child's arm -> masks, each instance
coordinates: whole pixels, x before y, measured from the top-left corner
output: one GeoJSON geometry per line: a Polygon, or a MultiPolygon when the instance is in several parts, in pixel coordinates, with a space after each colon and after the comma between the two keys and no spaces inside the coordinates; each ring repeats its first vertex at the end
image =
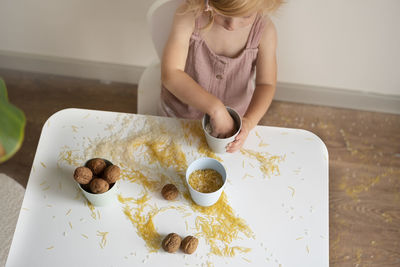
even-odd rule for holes
{"type": "Polygon", "coordinates": [[[276,55],[277,33],[274,25],[271,20],[266,26],[260,42],[256,65],[256,87],[248,108],[243,118],[241,131],[233,142],[228,145],[227,152],[234,152],[242,147],[249,133],[258,123],[268,109],[272,101],[276,88],[277,72],[276,55]]]}
{"type": "Polygon", "coordinates": [[[177,11],[175,15],[174,20],[169,38],[164,49],[161,67],[161,77],[163,85],[181,101],[209,115],[210,117],[213,130],[213,135],[223,137],[230,135],[234,128],[234,122],[221,101],[216,97],[205,90],[188,75],[184,72],[189,46],[190,38],[195,26],[195,18],[193,13],[189,12],[182,13],[183,5],[177,11]]]}

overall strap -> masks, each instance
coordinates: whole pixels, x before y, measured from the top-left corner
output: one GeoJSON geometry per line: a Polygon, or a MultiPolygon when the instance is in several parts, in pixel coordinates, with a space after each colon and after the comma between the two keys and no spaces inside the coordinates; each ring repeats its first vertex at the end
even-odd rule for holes
{"type": "Polygon", "coordinates": [[[258,48],[263,32],[264,28],[266,24],[266,18],[261,14],[257,14],[257,17],[256,17],[249,34],[248,40],[246,46],[246,48],[258,48]]]}

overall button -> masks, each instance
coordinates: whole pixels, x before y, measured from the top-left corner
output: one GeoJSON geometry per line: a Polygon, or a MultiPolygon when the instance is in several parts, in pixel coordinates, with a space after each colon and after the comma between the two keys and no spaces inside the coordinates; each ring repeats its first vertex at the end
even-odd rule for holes
{"type": "Polygon", "coordinates": [[[216,77],[219,81],[220,80],[224,77],[222,75],[218,74],[217,73],[216,77]]]}

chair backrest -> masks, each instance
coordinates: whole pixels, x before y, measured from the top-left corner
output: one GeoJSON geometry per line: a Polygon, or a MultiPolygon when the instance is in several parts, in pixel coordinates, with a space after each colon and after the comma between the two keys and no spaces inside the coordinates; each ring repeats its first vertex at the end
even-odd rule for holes
{"type": "Polygon", "coordinates": [[[162,58],[163,50],[166,43],[171,30],[173,19],[175,12],[178,7],[182,2],[182,0],[156,0],[152,5],[149,10],[147,14],[147,19],[150,30],[152,40],[159,58],[160,59],[162,58]]]}

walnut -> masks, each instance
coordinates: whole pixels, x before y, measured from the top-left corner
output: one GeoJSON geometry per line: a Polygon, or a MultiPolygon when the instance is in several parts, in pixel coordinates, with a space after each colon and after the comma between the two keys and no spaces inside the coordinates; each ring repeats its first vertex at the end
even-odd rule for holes
{"type": "Polygon", "coordinates": [[[162,242],[162,246],[164,250],[170,253],[172,253],[176,252],[179,248],[181,244],[181,237],[175,233],[171,233],[167,235],[162,242]]]}
{"type": "Polygon", "coordinates": [[[93,177],[93,173],[92,172],[89,168],[85,167],[79,167],[75,169],[74,174],[74,179],[80,184],[86,185],[87,184],[91,181],[93,177]]]}
{"type": "Polygon", "coordinates": [[[91,189],[92,193],[97,194],[103,193],[109,190],[109,185],[106,180],[102,179],[103,178],[98,178],[96,177],[95,179],[94,177],[90,183],[90,191],[91,189]]]}
{"type": "Polygon", "coordinates": [[[172,184],[168,184],[163,187],[161,192],[163,197],[167,200],[173,200],[178,196],[179,192],[176,186],[172,184]]]}
{"type": "Polygon", "coordinates": [[[86,167],[87,167],[92,170],[92,171],[95,176],[99,176],[103,171],[106,167],[106,163],[103,159],[97,158],[93,158],[95,159],[91,159],[86,165],[86,167]]]}
{"type": "Polygon", "coordinates": [[[119,178],[120,176],[120,168],[116,165],[113,165],[109,166],[104,170],[103,177],[109,184],[115,183],[119,178]]]}
{"type": "Polygon", "coordinates": [[[190,254],[194,253],[197,248],[199,242],[197,238],[192,236],[186,236],[182,241],[181,245],[181,249],[182,249],[184,253],[189,254],[190,254]]]}

